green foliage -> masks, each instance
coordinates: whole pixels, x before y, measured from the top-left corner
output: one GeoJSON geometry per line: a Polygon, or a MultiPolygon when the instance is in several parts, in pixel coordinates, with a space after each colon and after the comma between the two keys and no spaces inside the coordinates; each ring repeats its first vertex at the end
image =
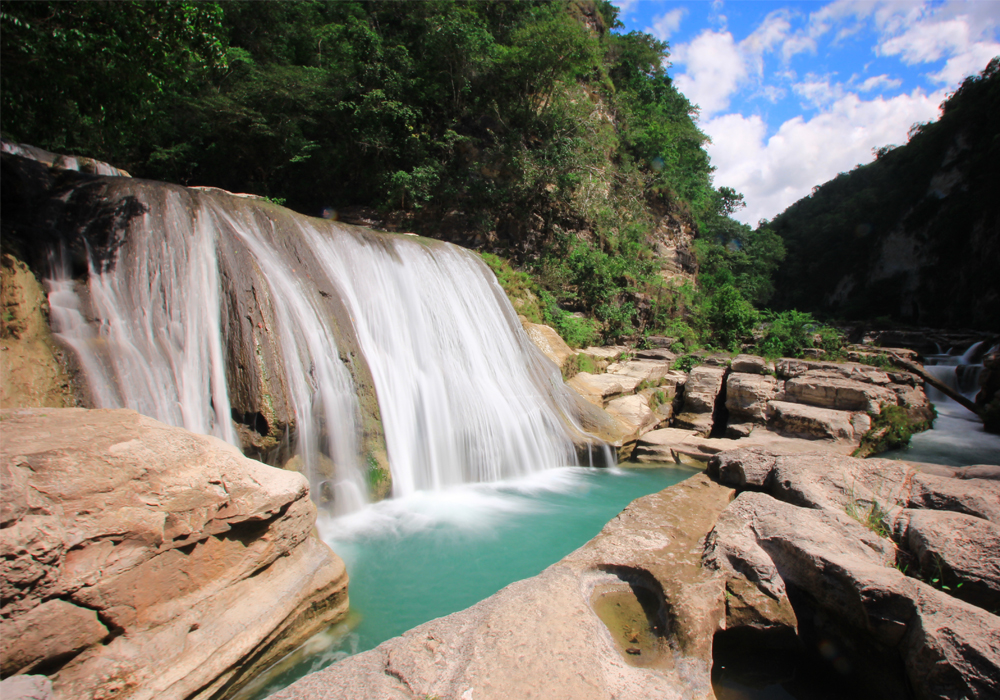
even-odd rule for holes
{"type": "Polygon", "coordinates": [[[541,290],[539,294],[541,300],[543,317],[546,324],[554,328],[570,347],[578,348],[593,345],[599,338],[597,330],[592,320],[575,316],[559,307],[554,296],[547,291],[541,290]]]}
{"type": "Polygon", "coordinates": [[[854,451],[853,456],[866,457],[873,454],[877,454],[890,450],[903,448],[907,446],[913,434],[931,428],[928,422],[911,420],[904,407],[882,403],[880,413],[872,416],[871,427],[862,437],[859,447],[854,451]]]}
{"type": "Polygon", "coordinates": [[[582,352],[572,356],[565,361],[562,368],[562,373],[564,380],[568,380],[580,372],[594,373],[598,373],[599,370],[592,357],[582,352]]]}
{"type": "Polygon", "coordinates": [[[758,313],[753,307],[733,285],[725,285],[710,300],[708,310],[708,320],[711,325],[712,338],[725,348],[731,350],[738,350],[742,340],[750,337],[758,318],[758,313]]]}
{"type": "Polygon", "coordinates": [[[525,316],[530,323],[540,324],[546,322],[545,315],[536,292],[535,284],[527,273],[515,270],[508,260],[491,253],[480,253],[482,258],[496,276],[507,297],[518,314],[525,316]]]}
{"type": "Polygon", "coordinates": [[[175,98],[195,93],[203,82],[214,78],[225,66],[221,4],[212,2],[122,2],[3,2],[0,6],[0,28],[3,34],[0,84],[3,137],[67,153],[74,152],[130,165],[141,153],[175,98]]]}
{"type": "Polygon", "coordinates": [[[369,453],[366,456],[366,470],[365,474],[370,496],[374,498],[381,498],[386,496],[391,484],[391,476],[388,470],[384,469],[373,454],[369,453]]]}
{"type": "Polygon", "coordinates": [[[699,356],[692,354],[686,354],[675,359],[671,366],[671,369],[678,370],[685,372],[689,372],[696,365],[700,364],[701,360],[699,356]]]}

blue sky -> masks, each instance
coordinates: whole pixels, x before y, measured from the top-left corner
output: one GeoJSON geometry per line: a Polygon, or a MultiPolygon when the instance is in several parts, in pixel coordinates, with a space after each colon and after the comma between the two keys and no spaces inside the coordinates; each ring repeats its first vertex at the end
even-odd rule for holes
{"type": "Polygon", "coordinates": [[[912,124],[938,119],[940,103],[969,75],[978,74],[993,56],[1000,54],[1000,0],[890,1],[882,0],[784,1],[728,0],[674,2],[667,0],[614,0],[626,31],[645,31],[670,43],[670,74],[678,88],[700,108],[699,124],[712,140],[708,150],[716,169],[715,186],[730,186],[745,194],[747,205],[736,217],[750,224],[776,215],[817,185],[872,159],[872,149],[889,144],[904,144],[912,124]]]}

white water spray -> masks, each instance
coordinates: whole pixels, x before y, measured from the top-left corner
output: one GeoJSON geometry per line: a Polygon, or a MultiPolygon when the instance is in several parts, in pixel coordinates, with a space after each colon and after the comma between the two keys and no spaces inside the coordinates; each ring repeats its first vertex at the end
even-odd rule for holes
{"type": "Polygon", "coordinates": [[[129,407],[164,422],[240,444],[231,415],[230,393],[234,381],[233,352],[226,345],[239,304],[223,296],[223,277],[229,286],[263,295],[275,328],[264,329],[280,356],[281,382],[294,415],[294,451],[301,456],[314,491],[329,492],[334,514],[354,511],[366,502],[366,458],[360,445],[360,407],[346,356],[337,346],[338,332],[351,334],[373,377],[396,496],[463,483],[494,481],[576,463],[574,439],[582,434],[570,415],[568,394],[557,369],[531,344],[495,279],[476,256],[451,245],[400,236],[383,235],[306,217],[244,199],[145,184],[124,191],[141,200],[144,213],[125,223],[111,261],[91,259],[85,295],[59,265],[48,282],[54,330],[76,353],[97,407],[129,407]],[[337,327],[323,288],[333,290],[350,318],[337,327]],[[253,269],[230,269],[235,258],[246,259],[253,269]],[[221,249],[242,251],[223,262],[221,249]]]}

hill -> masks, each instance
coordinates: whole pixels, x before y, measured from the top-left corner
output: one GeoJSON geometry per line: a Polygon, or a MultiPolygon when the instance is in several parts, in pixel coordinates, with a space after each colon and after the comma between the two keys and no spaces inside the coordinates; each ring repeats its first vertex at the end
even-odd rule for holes
{"type": "Polygon", "coordinates": [[[934,327],[969,327],[996,331],[1000,318],[1000,180],[1000,58],[995,58],[979,76],[969,78],[943,104],[939,121],[913,126],[907,145],[878,149],[874,162],[860,166],[815,189],[812,195],[792,205],[767,225],[783,240],[788,256],[775,277],[775,305],[781,308],[795,308],[848,319],[887,319],[934,327]]]}

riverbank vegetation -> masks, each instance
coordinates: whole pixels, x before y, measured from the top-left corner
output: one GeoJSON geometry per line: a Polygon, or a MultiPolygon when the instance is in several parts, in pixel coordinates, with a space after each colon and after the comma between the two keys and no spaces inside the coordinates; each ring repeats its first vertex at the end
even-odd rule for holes
{"type": "Polygon", "coordinates": [[[802,241],[788,236],[784,220],[752,228],[731,218],[743,205],[742,194],[715,186],[696,107],[676,89],[668,73],[669,46],[646,33],[621,33],[616,8],[605,0],[494,2],[435,0],[424,2],[62,2],[2,3],[2,130],[4,138],[107,160],[141,177],[260,194],[301,212],[449,240],[479,250],[528,320],[550,324],[574,347],[600,342],[644,343],[649,336],[668,336],[680,351],[705,346],[729,350],[752,346],[765,355],[796,355],[814,345],[832,351],[839,335],[803,312],[769,312],[779,269],[804,270],[802,241]]]}

